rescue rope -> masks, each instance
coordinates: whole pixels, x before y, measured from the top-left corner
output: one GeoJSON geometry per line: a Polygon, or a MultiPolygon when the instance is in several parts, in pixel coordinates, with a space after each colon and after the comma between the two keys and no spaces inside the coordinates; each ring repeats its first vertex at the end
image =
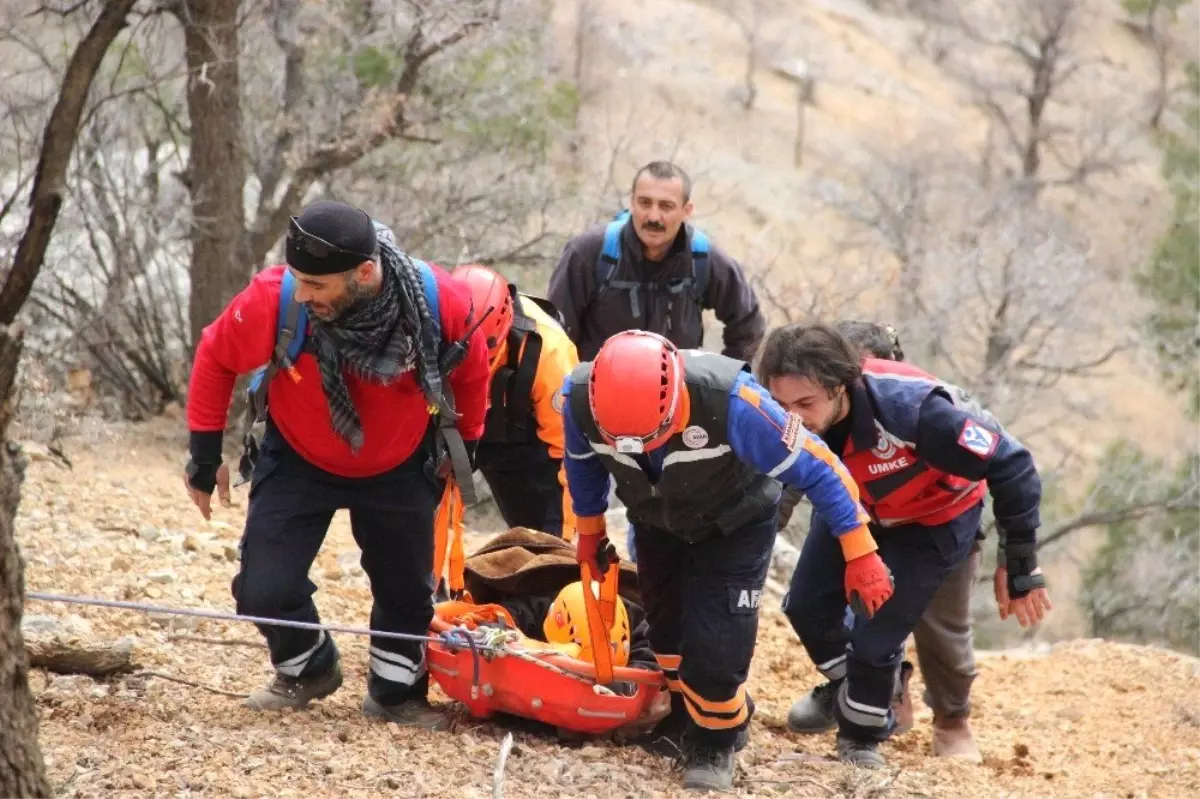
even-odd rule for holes
{"type": "Polygon", "coordinates": [[[437,636],[390,632],[337,624],[307,622],[278,619],[196,608],[176,608],[136,602],[32,591],[27,591],[26,598],[35,600],[130,610],[138,612],[204,618],[221,621],[251,623],[262,625],[290,627],[318,631],[334,632],[362,636],[374,636],[391,639],[443,644],[455,648],[467,647],[471,650],[473,667],[473,687],[478,687],[480,680],[480,665],[481,651],[500,652],[504,650],[486,642],[477,642],[474,635],[464,627],[456,627],[437,636]]]}

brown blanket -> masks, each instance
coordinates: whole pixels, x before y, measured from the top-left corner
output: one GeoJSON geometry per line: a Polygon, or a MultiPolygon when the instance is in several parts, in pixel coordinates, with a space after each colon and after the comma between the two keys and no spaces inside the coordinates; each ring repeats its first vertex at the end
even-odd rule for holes
{"type": "MultiPolygon", "coordinates": [[[[574,555],[574,545],[551,535],[523,528],[513,528],[492,538],[464,561],[464,585],[477,603],[490,603],[520,595],[541,595],[553,597],[565,586],[580,579],[580,571],[574,555]]],[[[627,600],[640,605],[636,568],[633,564],[621,561],[619,594],[627,600]]]]}

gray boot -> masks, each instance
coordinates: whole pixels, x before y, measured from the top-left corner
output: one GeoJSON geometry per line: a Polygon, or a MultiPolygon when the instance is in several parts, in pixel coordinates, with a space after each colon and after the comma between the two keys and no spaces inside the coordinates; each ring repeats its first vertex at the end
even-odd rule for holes
{"type": "Polygon", "coordinates": [[[734,757],[734,746],[723,747],[689,746],[687,750],[684,772],[684,788],[690,790],[723,791],[731,788],[733,779],[734,757]]]}
{"type": "Polygon", "coordinates": [[[364,698],[362,713],[369,718],[378,718],[401,726],[414,727],[431,731],[444,731],[449,729],[451,720],[446,713],[432,706],[424,699],[414,699],[391,705],[383,705],[369,695],[364,698]]]}
{"type": "Polygon", "coordinates": [[[839,735],[837,739],[837,750],[839,760],[844,763],[862,768],[883,768],[886,764],[885,760],[878,750],[879,743],[875,742],[861,741],[839,735]]]}
{"type": "Polygon", "coordinates": [[[245,705],[252,710],[263,711],[275,711],[287,708],[300,709],[306,707],[311,701],[324,698],[332,694],[342,685],[343,677],[340,665],[336,662],[332,669],[324,674],[306,678],[291,677],[277,672],[271,683],[264,687],[253,691],[245,701],[245,705]]]}
{"type": "Polygon", "coordinates": [[[834,712],[838,683],[827,682],[818,686],[795,702],[789,712],[787,720],[788,729],[793,732],[805,734],[821,733],[837,727],[834,712]]]}

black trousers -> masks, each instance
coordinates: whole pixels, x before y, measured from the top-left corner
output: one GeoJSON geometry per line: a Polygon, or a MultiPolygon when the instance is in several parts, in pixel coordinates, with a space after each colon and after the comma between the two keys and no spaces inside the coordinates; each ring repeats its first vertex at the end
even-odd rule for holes
{"type": "Polygon", "coordinates": [[[691,722],[689,732],[699,742],[720,748],[732,745],[739,730],[749,724],[754,706],[744,687],[755,646],[758,624],[759,602],[769,566],[775,535],[776,515],[773,507],[767,518],[756,520],[726,535],[717,534],[693,545],[665,530],[638,523],[635,528],[640,591],[648,621],[650,642],[671,690],[681,694],[691,722]]]}
{"type": "Polygon", "coordinates": [[[888,565],[896,581],[893,595],[872,618],[855,616],[852,628],[847,630],[844,585],[845,559],[827,523],[819,514],[815,514],[782,608],[818,670],[831,681],[840,683],[834,710],[842,736],[868,741],[886,741],[895,727],[891,706],[906,639],[917,627],[935,595],[953,572],[970,556],[981,519],[981,504],[946,524],[932,527],[913,525],[891,528],[872,527],[880,558],[888,565]]]}
{"type": "MultiPolygon", "coordinates": [[[[433,518],[443,487],[434,470],[429,436],[409,459],[391,471],[369,478],[350,479],[325,472],[299,456],[269,424],[251,482],[248,515],[241,545],[241,567],[231,586],[239,614],[309,622],[320,621],[312,596],[317,588],[308,575],[336,510],[348,509],[353,537],[362,551],[361,564],[370,581],[373,600],[370,624],[376,630],[425,636],[432,617],[433,518]]],[[[424,643],[372,636],[369,649],[369,694],[384,705],[425,697],[428,685],[424,643]]],[[[327,632],[260,624],[275,669],[286,676],[307,677],[324,673],[335,665],[339,653],[327,632]]]]}
{"type": "Polygon", "coordinates": [[[540,441],[529,443],[504,444],[481,442],[476,455],[476,464],[488,483],[500,514],[508,527],[522,527],[562,537],[563,517],[562,509],[563,490],[558,478],[562,460],[551,458],[545,443],[540,441]]]}

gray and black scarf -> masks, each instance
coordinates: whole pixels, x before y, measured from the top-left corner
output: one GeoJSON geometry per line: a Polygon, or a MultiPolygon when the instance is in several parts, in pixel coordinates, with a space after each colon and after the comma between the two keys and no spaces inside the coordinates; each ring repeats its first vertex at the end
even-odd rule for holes
{"type": "Polygon", "coordinates": [[[388,385],[416,367],[418,381],[430,406],[441,406],[442,378],[438,366],[439,338],[436,334],[438,324],[426,300],[421,272],[410,256],[387,243],[379,242],[382,277],[381,289],[375,297],[354,304],[329,324],[313,318],[313,343],[331,416],[332,427],[357,455],[364,441],[361,421],[346,386],[343,369],[362,380],[388,385]]]}

